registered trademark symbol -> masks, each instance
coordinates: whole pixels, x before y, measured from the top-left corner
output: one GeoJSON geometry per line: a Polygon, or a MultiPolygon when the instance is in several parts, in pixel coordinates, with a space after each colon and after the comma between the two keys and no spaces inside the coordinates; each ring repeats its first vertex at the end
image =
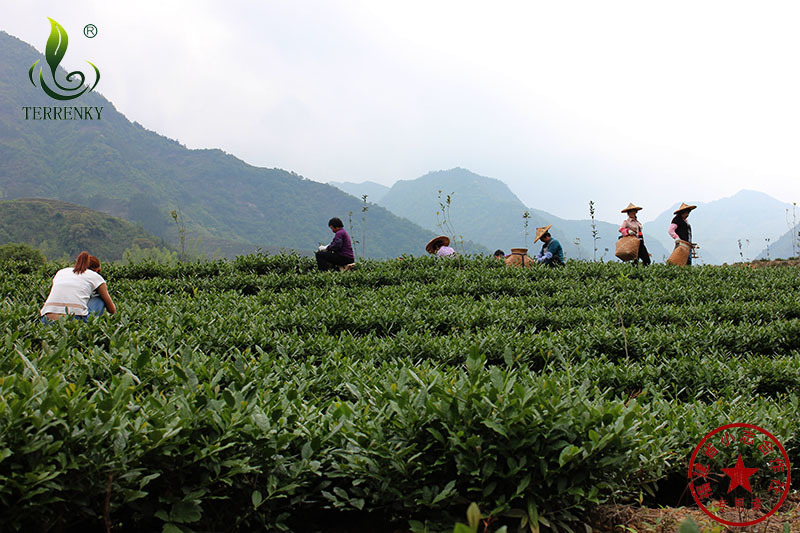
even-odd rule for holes
{"type": "Polygon", "coordinates": [[[87,24],[84,28],[83,32],[86,37],[89,38],[94,38],[97,34],[97,27],[93,24],[87,24]]]}

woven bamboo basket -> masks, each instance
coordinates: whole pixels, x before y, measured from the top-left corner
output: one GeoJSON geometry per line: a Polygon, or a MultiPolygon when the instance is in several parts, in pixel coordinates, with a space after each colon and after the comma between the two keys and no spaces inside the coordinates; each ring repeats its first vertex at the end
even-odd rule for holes
{"type": "Polygon", "coordinates": [[[638,257],[640,242],[639,238],[634,236],[625,236],[617,240],[615,256],[624,261],[632,261],[638,257]]]}
{"type": "Polygon", "coordinates": [[[691,250],[691,244],[681,239],[675,246],[673,251],[667,260],[667,263],[678,266],[685,266],[687,265],[691,250]]]}
{"type": "Polygon", "coordinates": [[[535,261],[527,255],[528,248],[512,248],[511,253],[505,260],[506,267],[531,268],[535,261]]]}

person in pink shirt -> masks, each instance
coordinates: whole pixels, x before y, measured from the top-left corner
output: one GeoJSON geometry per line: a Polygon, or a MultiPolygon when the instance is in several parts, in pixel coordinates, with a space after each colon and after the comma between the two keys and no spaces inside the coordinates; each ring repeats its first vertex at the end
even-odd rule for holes
{"type": "Polygon", "coordinates": [[[438,236],[431,240],[426,246],[426,251],[430,254],[440,257],[447,257],[456,255],[455,249],[449,246],[451,240],[446,236],[438,236]]]}
{"type": "MultiPolygon", "coordinates": [[[[681,240],[691,243],[692,241],[692,233],[691,226],[687,221],[689,214],[698,206],[682,203],[676,211],[674,211],[674,216],[668,229],[669,235],[675,240],[676,246],[680,240],[681,240]]],[[[688,258],[687,265],[691,265],[691,253],[688,258]]],[[[692,247],[696,246],[692,243],[692,247]]]]}
{"type": "Polygon", "coordinates": [[[645,267],[651,263],[650,256],[644,242],[642,230],[642,223],[638,221],[637,214],[642,208],[629,203],[629,206],[620,211],[628,214],[628,218],[624,220],[618,231],[622,234],[620,238],[627,236],[633,236],[639,239],[638,257],[633,261],[637,264],[640,259],[645,267]]]}

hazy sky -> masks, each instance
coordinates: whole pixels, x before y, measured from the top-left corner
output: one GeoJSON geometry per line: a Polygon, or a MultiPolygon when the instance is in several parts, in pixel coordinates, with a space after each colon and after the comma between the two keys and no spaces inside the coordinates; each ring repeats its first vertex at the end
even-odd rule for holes
{"type": "Polygon", "coordinates": [[[90,59],[103,74],[97,89],[131,120],[194,148],[218,147],[256,166],[287,168],[316,181],[375,181],[386,184],[457,166],[505,181],[526,204],[566,218],[588,218],[588,200],[595,200],[599,219],[621,221],[619,210],[632,201],[647,208],[640,215],[647,221],[678,201],[707,201],[732,195],[743,188],[758,189],[786,202],[800,201],[800,33],[797,29],[800,4],[793,2],[671,2],[396,1],[107,1],[1,1],[0,28],[42,50],[50,31],[48,16],[65,26],[71,39],[62,66],[83,70],[90,59]],[[88,22],[98,26],[98,37],[87,40],[81,31],[88,22]]]}

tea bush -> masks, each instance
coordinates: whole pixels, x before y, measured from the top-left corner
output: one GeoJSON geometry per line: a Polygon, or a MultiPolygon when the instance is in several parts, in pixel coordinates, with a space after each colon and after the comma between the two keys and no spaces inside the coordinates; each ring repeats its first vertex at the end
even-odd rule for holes
{"type": "Polygon", "coordinates": [[[250,255],[231,261],[103,266],[105,276],[120,313],[83,323],[64,319],[46,327],[36,321],[57,265],[7,269],[0,283],[0,513],[8,530],[99,529],[106,518],[115,530],[209,531],[310,530],[315,515],[330,521],[351,512],[368,513],[384,523],[452,523],[470,502],[509,527],[532,521],[562,530],[581,520],[589,506],[612,499],[656,499],[659,483],[684,475],[691,450],[707,432],[724,423],[743,421],[766,427],[783,442],[792,461],[798,461],[800,369],[800,279],[794,269],[745,270],[732,267],[673,268],[660,265],[639,269],[623,264],[571,263],[562,269],[505,270],[496,260],[477,258],[459,262],[419,258],[363,263],[349,273],[317,273],[312,259],[295,256],[250,255]]]}

